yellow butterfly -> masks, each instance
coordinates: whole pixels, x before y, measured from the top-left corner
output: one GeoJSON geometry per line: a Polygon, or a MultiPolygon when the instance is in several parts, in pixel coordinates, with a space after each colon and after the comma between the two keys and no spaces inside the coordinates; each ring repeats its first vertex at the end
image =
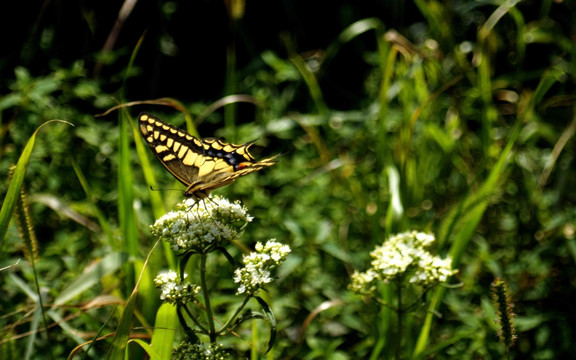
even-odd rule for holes
{"type": "Polygon", "coordinates": [[[212,190],[228,185],[240,177],[273,165],[278,155],[257,162],[248,150],[253,143],[252,141],[243,145],[228,144],[218,139],[208,138],[201,140],[181,130],[163,122],[158,118],[148,113],[144,112],[139,115],[139,129],[148,145],[165,168],[177,179],[187,187],[184,192],[184,196],[198,200],[206,198],[212,190]]]}

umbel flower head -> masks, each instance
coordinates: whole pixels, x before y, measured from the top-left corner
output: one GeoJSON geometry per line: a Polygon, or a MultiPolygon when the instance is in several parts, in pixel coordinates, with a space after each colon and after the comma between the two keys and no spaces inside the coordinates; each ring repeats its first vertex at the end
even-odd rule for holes
{"type": "Polygon", "coordinates": [[[381,245],[376,247],[370,254],[372,258],[371,267],[365,272],[355,272],[352,276],[352,280],[349,286],[351,290],[361,294],[372,294],[376,290],[378,282],[403,281],[425,287],[429,287],[438,283],[446,282],[448,278],[458,271],[452,269],[452,261],[449,257],[445,259],[433,255],[426,250],[435,240],[434,235],[413,231],[394,235],[381,245]]]}
{"type": "MultiPolygon", "coordinates": [[[[180,280],[177,273],[171,270],[167,272],[159,274],[154,280],[156,287],[161,289],[161,294],[160,296],[161,300],[174,304],[179,304],[183,305],[194,300],[195,296],[199,293],[202,287],[186,282],[180,280]]],[[[184,278],[188,277],[185,273],[184,278]]]]}
{"type": "Polygon", "coordinates": [[[252,217],[247,213],[247,209],[238,202],[231,203],[226,199],[218,196],[214,196],[200,201],[196,201],[192,199],[187,199],[177,205],[178,211],[169,212],[160,218],[150,227],[152,234],[169,243],[173,250],[182,252],[193,251],[200,253],[207,253],[228,243],[238,237],[241,230],[237,225],[252,221],[252,217]]]}
{"type": "Polygon", "coordinates": [[[252,295],[258,290],[273,280],[271,271],[284,261],[287,256],[291,251],[290,247],[275,241],[275,239],[271,239],[263,245],[259,241],[255,247],[255,251],[243,256],[242,261],[244,266],[235,270],[234,281],[240,285],[236,294],[243,294],[252,295]]]}

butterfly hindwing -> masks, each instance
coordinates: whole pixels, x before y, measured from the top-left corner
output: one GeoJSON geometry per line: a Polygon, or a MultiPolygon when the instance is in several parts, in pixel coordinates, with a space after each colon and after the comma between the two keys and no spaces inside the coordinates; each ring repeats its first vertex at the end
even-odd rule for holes
{"type": "Polygon", "coordinates": [[[146,142],[162,164],[170,173],[187,187],[184,193],[185,196],[200,199],[206,197],[211,190],[230,184],[240,177],[273,165],[275,161],[276,156],[256,162],[248,150],[252,142],[241,145],[228,144],[218,139],[210,138],[200,140],[189,134],[162,121],[149,113],[140,113],[139,118],[139,128],[146,142]]]}

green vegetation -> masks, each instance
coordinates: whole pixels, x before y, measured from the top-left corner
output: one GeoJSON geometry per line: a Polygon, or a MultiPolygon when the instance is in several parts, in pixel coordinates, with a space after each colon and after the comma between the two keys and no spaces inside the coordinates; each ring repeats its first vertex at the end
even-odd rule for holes
{"type": "Polygon", "coordinates": [[[257,3],[232,0],[193,2],[162,1],[119,8],[56,0],[39,7],[1,4],[2,12],[13,14],[20,28],[8,30],[5,53],[0,60],[0,161],[2,205],[0,212],[0,359],[133,358],[169,359],[172,351],[194,328],[183,329],[173,305],[162,303],[153,279],[160,273],[186,262],[151,234],[150,225],[181,201],[183,189],[146,148],[134,120],[140,111],[148,111],[192,134],[220,137],[237,144],[257,139],[256,159],[282,153],[277,164],[215,191],[232,201],[240,200],[254,218],[240,239],[226,247],[227,255],[207,263],[209,274],[218,274],[210,289],[210,322],[212,330],[226,321],[241,304],[251,311],[233,332],[217,340],[232,358],[303,359],[414,359],[567,358],[573,354],[576,318],[571,306],[576,295],[576,169],[574,165],[576,120],[576,51],[575,4],[567,1],[494,1],[332,2],[331,6],[293,1],[257,3]],[[349,288],[353,274],[371,268],[371,253],[393,235],[413,231],[433,234],[436,240],[427,251],[442,258],[451,257],[456,274],[443,283],[417,290],[399,287],[400,282],[379,283],[375,293],[360,295],[349,288]],[[258,301],[248,302],[235,294],[234,268],[229,261],[271,238],[291,247],[284,263],[275,270],[277,279],[258,293],[258,301]]]}

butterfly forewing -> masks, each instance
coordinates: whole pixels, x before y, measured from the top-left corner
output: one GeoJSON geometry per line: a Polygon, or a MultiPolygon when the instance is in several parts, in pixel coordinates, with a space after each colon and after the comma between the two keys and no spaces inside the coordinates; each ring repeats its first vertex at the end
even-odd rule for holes
{"type": "Polygon", "coordinates": [[[198,199],[206,197],[211,190],[230,184],[237,178],[273,165],[275,161],[276,156],[256,162],[248,150],[252,142],[242,145],[229,144],[217,139],[209,138],[200,140],[185,132],[161,121],[156,117],[148,113],[140,113],[139,118],[139,128],[146,142],[162,164],[170,173],[187,187],[184,193],[186,197],[193,197],[198,199]]]}
{"type": "Polygon", "coordinates": [[[175,177],[181,182],[187,186],[198,177],[199,167],[185,165],[195,163],[199,154],[203,152],[202,143],[193,137],[170,125],[163,123],[157,118],[149,114],[143,113],[139,117],[139,128],[146,142],[165,168],[175,177]]]}

